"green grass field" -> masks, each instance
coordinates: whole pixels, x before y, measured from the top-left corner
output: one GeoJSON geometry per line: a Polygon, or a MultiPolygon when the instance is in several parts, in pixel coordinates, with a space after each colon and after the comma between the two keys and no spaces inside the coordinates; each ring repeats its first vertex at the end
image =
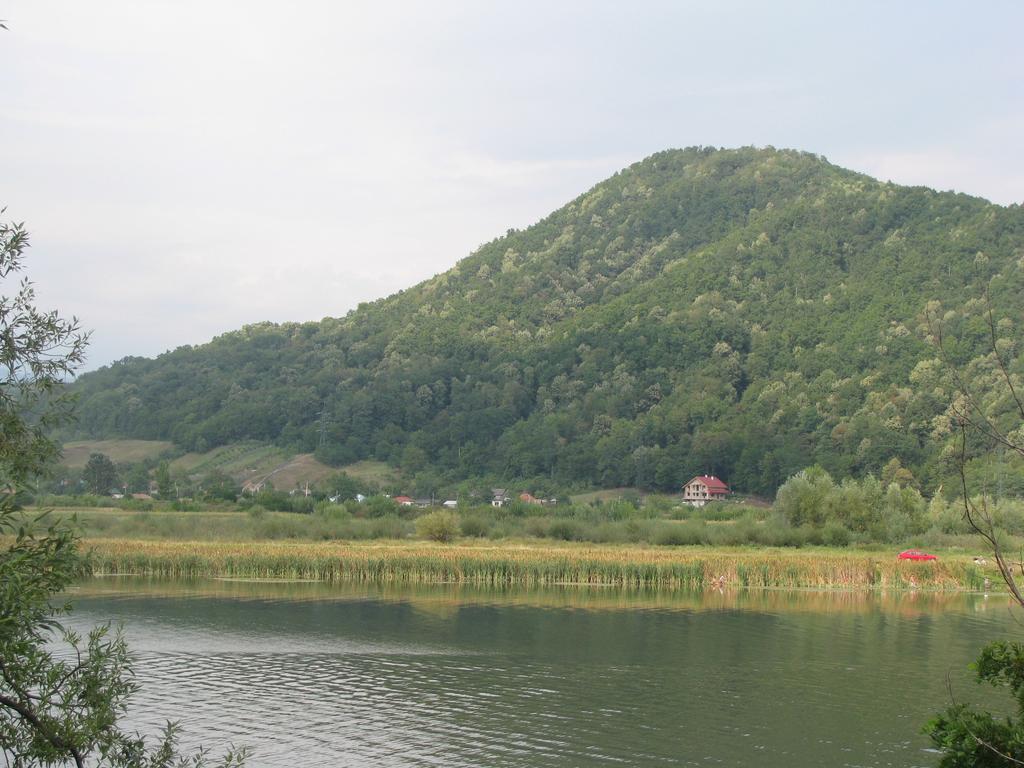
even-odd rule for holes
{"type": "Polygon", "coordinates": [[[285,451],[276,447],[256,442],[241,442],[218,447],[205,453],[188,453],[174,460],[171,464],[171,470],[191,474],[205,474],[217,469],[233,477],[243,476],[248,473],[266,475],[289,458],[285,451]]]}
{"type": "Polygon", "coordinates": [[[358,481],[372,484],[381,488],[394,490],[401,488],[402,478],[401,471],[381,461],[364,460],[359,462],[342,467],[341,470],[358,481]]]}
{"type": "Polygon", "coordinates": [[[91,453],[103,453],[117,463],[126,462],[136,462],[157,457],[173,448],[173,444],[165,441],[125,440],[99,440],[77,441],[65,443],[62,448],[62,464],[72,468],[84,468],[91,453]]]}
{"type": "Polygon", "coordinates": [[[603,489],[572,495],[570,498],[573,503],[584,504],[588,504],[598,501],[603,503],[618,500],[629,497],[636,497],[644,494],[635,488],[629,487],[621,487],[619,488],[603,489]]]}

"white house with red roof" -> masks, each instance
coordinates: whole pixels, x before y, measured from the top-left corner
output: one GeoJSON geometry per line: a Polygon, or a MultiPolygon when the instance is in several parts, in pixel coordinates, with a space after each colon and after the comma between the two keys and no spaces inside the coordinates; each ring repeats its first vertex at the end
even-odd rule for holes
{"type": "Polygon", "coordinates": [[[716,477],[704,475],[696,477],[683,486],[683,498],[684,502],[696,507],[702,507],[710,501],[724,499],[730,492],[726,483],[716,477]]]}

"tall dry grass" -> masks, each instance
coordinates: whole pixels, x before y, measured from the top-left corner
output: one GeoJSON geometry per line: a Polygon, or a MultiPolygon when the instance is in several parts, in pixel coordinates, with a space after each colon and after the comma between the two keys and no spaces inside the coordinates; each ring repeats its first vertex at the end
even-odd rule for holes
{"type": "Polygon", "coordinates": [[[982,590],[986,576],[997,584],[996,574],[962,556],[921,563],[898,561],[894,554],[820,550],[728,550],[701,548],[651,548],[616,546],[529,546],[521,545],[477,546],[412,543],[259,542],[241,543],[102,539],[83,542],[89,551],[94,574],[125,574],[170,577],[218,577],[282,579],[347,580],[381,583],[459,583],[489,585],[542,585],[575,584],[643,588],[703,588],[719,585],[778,588],[873,588],[959,590],[982,590]]]}

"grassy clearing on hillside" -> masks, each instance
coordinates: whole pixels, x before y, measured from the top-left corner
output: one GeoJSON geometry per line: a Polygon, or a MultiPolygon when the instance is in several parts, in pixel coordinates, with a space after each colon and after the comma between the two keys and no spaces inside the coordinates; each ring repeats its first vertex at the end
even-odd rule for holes
{"type": "Polygon", "coordinates": [[[897,560],[891,552],[852,552],[836,550],[777,550],[615,547],[507,544],[492,546],[390,542],[383,544],[268,542],[255,543],[153,542],[118,540],[86,540],[94,574],[128,574],[173,577],[277,578],[384,583],[454,583],[533,586],[567,584],[643,588],[698,589],[724,587],[982,590],[986,578],[996,576],[994,569],[985,570],[965,556],[947,556],[936,562],[915,563],[897,560]]]}
{"type": "Polygon", "coordinates": [[[578,504],[591,504],[596,501],[605,502],[619,500],[630,497],[635,498],[645,495],[637,489],[632,487],[618,487],[620,488],[603,489],[579,494],[575,494],[570,497],[572,502],[578,504]]]}
{"type": "Polygon", "coordinates": [[[194,474],[204,474],[218,469],[229,476],[247,479],[249,474],[258,475],[265,475],[288,460],[288,456],[283,450],[274,446],[256,442],[242,442],[218,447],[203,454],[192,453],[186,454],[171,463],[171,470],[194,474]]]}
{"type": "Polygon", "coordinates": [[[173,444],[165,441],[133,440],[128,439],[94,440],[68,442],[63,445],[61,463],[72,468],[79,469],[84,467],[91,453],[103,453],[117,463],[136,462],[157,457],[173,448],[173,444]]]}
{"type": "Polygon", "coordinates": [[[381,461],[369,460],[364,460],[342,467],[340,470],[359,482],[375,485],[383,489],[397,488],[401,486],[402,478],[400,470],[381,461]]]}
{"type": "Polygon", "coordinates": [[[316,485],[339,471],[320,462],[311,454],[299,454],[278,466],[270,473],[268,480],[273,483],[274,487],[281,490],[288,490],[301,486],[307,482],[311,485],[316,485]]]}
{"type": "Polygon", "coordinates": [[[218,447],[204,454],[189,453],[171,462],[171,470],[199,477],[217,469],[241,484],[249,480],[266,481],[278,490],[290,490],[308,483],[315,485],[338,471],[316,460],[312,454],[290,455],[280,448],[256,442],[245,442],[218,447]]]}

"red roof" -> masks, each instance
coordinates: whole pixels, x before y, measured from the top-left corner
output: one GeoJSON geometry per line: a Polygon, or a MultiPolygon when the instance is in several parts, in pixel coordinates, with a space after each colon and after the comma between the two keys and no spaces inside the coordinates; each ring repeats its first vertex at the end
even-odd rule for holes
{"type": "Polygon", "coordinates": [[[402,495],[403,496],[397,496],[393,498],[393,501],[400,504],[407,503],[412,503],[414,500],[410,497],[402,495]]]}
{"type": "Polygon", "coordinates": [[[729,493],[729,488],[725,483],[719,479],[713,476],[705,476],[697,476],[692,480],[687,485],[696,481],[702,482],[708,489],[712,493],[729,493]]]}

